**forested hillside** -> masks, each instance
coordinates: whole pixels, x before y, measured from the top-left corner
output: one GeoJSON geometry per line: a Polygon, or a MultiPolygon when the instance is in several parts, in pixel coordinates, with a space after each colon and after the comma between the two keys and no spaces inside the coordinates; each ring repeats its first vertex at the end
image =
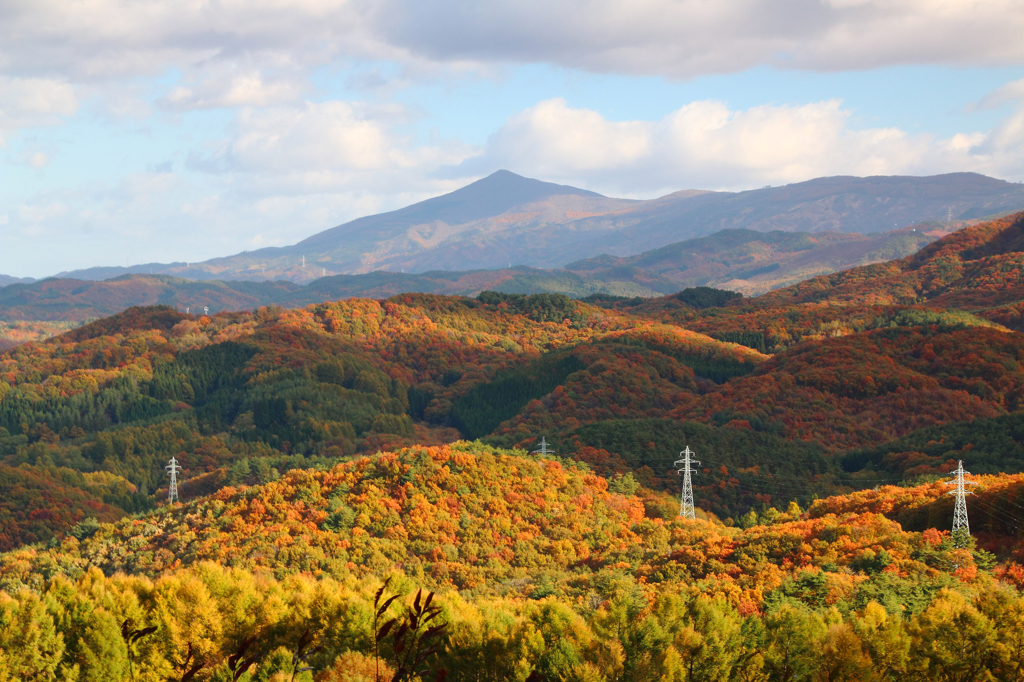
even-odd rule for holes
{"type": "Polygon", "coordinates": [[[697,286],[717,286],[754,295],[802,281],[810,277],[845,269],[867,263],[894,259],[915,253],[923,246],[952,231],[967,226],[971,220],[945,223],[933,222],[875,234],[826,231],[813,233],[798,231],[777,231],[761,232],[749,229],[726,229],[708,236],[670,244],[644,253],[620,257],[605,255],[568,264],[565,269],[593,279],[609,281],[628,281],[666,293],[697,286]]]}
{"type": "MultiPolygon", "coordinates": [[[[300,667],[319,680],[372,680],[382,664],[386,680],[403,667],[406,636],[389,638],[383,620],[395,616],[407,630],[423,604],[416,586],[436,591],[438,651],[423,657],[426,680],[438,669],[457,680],[596,679],[790,679],[828,672],[840,679],[911,675],[951,680],[967,674],[1014,680],[1023,662],[1020,644],[1024,629],[1023,568],[1013,561],[990,571],[998,557],[981,549],[957,549],[946,531],[904,529],[892,516],[928,518],[943,487],[896,488],[815,502],[805,513],[795,504],[746,516],[739,525],[652,516],[627,482],[594,476],[585,466],[465,444],[383,453],[315,472],[296,471],[261,487],[235,488],[145,517],[79,527],[61,542],[0,556],[0,613],[5,615],[0,670],[11,676],[71,679],[174,679],[191,669],[204,680],[240,672],[252,679],[288,679],[300,667]],[[966,656],[958,645],[965,637],[974,644],[966,656]]],[[[983,477],[981,493],[994,498],[1022,495],[1024,476],[983,477]]]]}
{"type": "Polygon", "coordinates": [[[830,679],[1020,679],[1024,573],[1024,339],[1012,314],[1023,217],[976,226],[938,241],[914,257],[752,299],[702,286],[654,300],[483,292],[476,298],[415,294],[200,316],[161,306],[135,308],[0,353],[0,552],[0,679],[215,680],[374,680],[378,663],[401,679],[407,641],[390,631],[376,640],[374,590],[403,595],[382,612],[401,619],[417,587],[436,592],[436,651],[422,662],[456,680],[795,680],[831,669],[830,679]],[[961,459],[978,484],[969,502],[972,538],[950,535],[953,502],[945,481],[961,459]],[[696,451],[697,521],[679,519],[679,479],[673,464],[684,445],[696,451]],[[181,464],[180,503],[168,504],[165,465],[172,456],[181,464]],[[948,648],[965,637],[976,644],[968,656],[948,648]],[[541,437],[554,454],[539,457],[541,437]]]}
{"type": "Polygon", "coordinates": [[[927,246],[913,256],[872,266],[867,266],[817,278],[762,297],[761,305],[791,304],[824,301],[837,305],[875,303],[884,305],[925,303],[935,308],[974,311],[986,318],[1016,329],[1021,327],[1021,303],[1024,298],[1024,214],[1020,213],[956,232],[927,246]]]}
{"type": "MultiPolygon", "coordinates": [[[[478,437],[499,446],[529,448],[544,435],[561,455],[588,461],[607,475],[630,474],[652,491],[675,488],[672,460],[681,440],[708,443],[707,468],[737,470],[756,488],[765,476],[800,476],[814,495],[857,486],[857,477],[840,466],[834,454],[910,436],[917,430],[1016,413],[1024,393],[1024,347],[1019,334],[967,314],[910,308],[854,307],[867,321],[848,320],[843,333],[785,348],[778,335],[728,331],[756,302],[699,288],[670,299],[677,304],[647,313],[608,309],[555,295],[482,294],[478,299],[409,294],[381,301],[353,300],[292,310],[269,308],[197,318],[166,308],[133,309],[42,343],[20,345],[0,360],[0,447],[8,465],[65,469],[81,473],[106,472],[123,478],[126,492],[96,497],[129,513],[144,510],[165,481],[161,463],[176,455],[194,480],[189,494],[204,494],[239,481],[256,482],[280,472],[389,447],[478,437]]],[[[787,490],[724,493],[715,474],[698,482],[715,514],[733,518],[787,490]]],[[[933,459],[930,467],[915,466],[914,475],[941,472],[946,460],[933,459]]]]}

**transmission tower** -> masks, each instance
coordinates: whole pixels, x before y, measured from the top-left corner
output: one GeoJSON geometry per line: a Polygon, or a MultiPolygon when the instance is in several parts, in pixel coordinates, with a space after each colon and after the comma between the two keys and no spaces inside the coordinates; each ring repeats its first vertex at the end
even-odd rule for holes
{"type": "Polygon", "coordinates": [[[538,455],[545,456],[555,454],[555,451],[548,448],[545,437],[543,437],[539,448],[531,452],[538,455]]]}
{"type": "Polygon", "coordinates": [[[178,500],[177,479],[177,474],[181,469],[176,459],[173,456],[165,468],[169,471],[170,481],[168,491],[168,498],[170,503],[176,502],[178,500]]]}
{"type": "Polygon", "coordinates": [[[955,489],[946,494],[956,494],[956,499],[952,532],[954,543],[957,548],[962,548],[966,546],[970,533],[966,502],[966,495],[973,494],[965,490],[965,485],[977,485],[976,482],[965,480],[964,476],[970,473],[965,471],[961,460],[957,469],[953,473],[953,480],[947,482],[946,485],[954,485],[955,489]]]}
{"type": "Polygon", "coordinates": [[[680,453],[684,458],[676,461],[674,465],[677,469],[679,474],[683,475],[683,487],[681,496],[680,517],[691,520],[695,520],[695,511],[693,494],[691,482],[691,474],[695,472],[691,465],[700,465],[700,462],[691,459],[691,455],[696,454],[687,447],[680,453]]]}

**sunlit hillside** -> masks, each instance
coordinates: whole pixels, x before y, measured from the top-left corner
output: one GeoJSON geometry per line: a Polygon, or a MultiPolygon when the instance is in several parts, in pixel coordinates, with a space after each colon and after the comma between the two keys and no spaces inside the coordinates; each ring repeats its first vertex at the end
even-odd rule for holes
{"type": "Polygon", "coordinates": [[[940,678],[948,670],[981,670],[992,679],[1017,679],[1022,626],[1024,573],[1024,343],[1012,313],[1020,217],[964,229],[903,260],[857,269],[757,298],[700,286],[658,299],[481,293],[476,297],[411,294],[209,315],[186,314],[166,306],[136,307],[44,339],[28,341],[0,355],[0,621],[0,679],[158,680],[344,680],[409,679],[407,652],[424,653],[419,679],[500,680],[798,679],[829,670],[832,679],[940,678]],[[954,501],[947,482],[961,460],[971,472],[970,531],[951,533],[954,501]],[[677,453],[688,445],[695,453],[696,520],[681,518],[677,453]],[[168,502],[167,462],[173,457],[182,468],[178,502],[168,502]],[[412,620],[428,618],[447,625],[428,636],[412,620]],[[976,643],[969,656],[948,653],[964,636],[976,643]],[[413,596],[418,587],[436,593],[431,609],[413,596]],[[399,595],[373,621],[385,595],[399,595]]]}

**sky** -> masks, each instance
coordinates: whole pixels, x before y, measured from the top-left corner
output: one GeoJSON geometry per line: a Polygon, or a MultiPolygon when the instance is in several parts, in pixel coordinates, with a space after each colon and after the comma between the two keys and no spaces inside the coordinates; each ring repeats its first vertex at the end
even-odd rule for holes
{"type": "Polygon", "coordinates": [[[360,216],[391,210],[456,189],[499,169],[621,197],[646,199],[683,189],[742,190],[833,175],[927,175],[968,170],[1019,183],[1024,176],[1024,2],[1004,0],[0,0],[0,274],[37,278],[88,266],[203,260],[267,246],[283,246],[360,216]]]}

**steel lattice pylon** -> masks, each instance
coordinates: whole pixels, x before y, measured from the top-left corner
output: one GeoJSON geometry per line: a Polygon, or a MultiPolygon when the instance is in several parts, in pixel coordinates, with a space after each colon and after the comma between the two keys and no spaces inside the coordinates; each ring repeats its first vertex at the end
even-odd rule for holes
{"type": "Polygon", "coordinates": [[[677,460],[674,464],[678,471],[683,477],[683,487],[681,496],[680,517],[691,520],[695,520],[695,510],[691,479],[692,472],[691,465],[700,465],[700,462],[691,459],[691,455],[696,454],[687,447],[680,453],[684,459],[677,460]]]}
{"type": "Polygon", "coordinates": [[[177,474],[181,469],[176,459],[172,457],[165,469],[169,470],[170,480],[168,491],[168,500],[172,503],[178,501],[177,478],[177,474]]]}
{"type": "Polygon", "coordinates": [[[948,485],[955,485],[955,489],[946,493],[956,495],[952,534],[955,544],[959,548],[966,546],[970,533],[966,502],[966,496],[971,493],[965,490],[965,485],[978,485],[972,481],[965,480],[964,476],[971,473],[963,470],[963,463],[961,459],[957,469],[953,473],[953,480],[946,483],[948,485]]]}
{"type": "Polygon", "coordinates": [[[545,437],[542,437],[541,443],[539,448],[531,452],[543,456],[555,454],[555,451],[548,448],[545,437]]]}

